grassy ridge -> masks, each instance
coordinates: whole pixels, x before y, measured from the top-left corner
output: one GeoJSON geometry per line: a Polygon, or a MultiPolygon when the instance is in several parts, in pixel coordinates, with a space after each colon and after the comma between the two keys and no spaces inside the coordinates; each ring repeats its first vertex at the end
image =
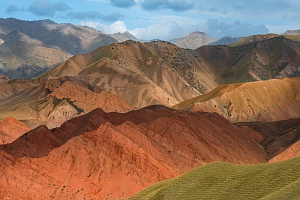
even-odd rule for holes
{"type": "Polygon", "coordinates": [[[283,36],[288,39],[295,41],[300,42],[300,35],[286,35],[270,34],[266,34],[264,35],[255,35],[242,38],[241,39],[241,40],[234,43],[228,45],[228,46],[235,47],[251,43],[252,42],[261,41],[275,37],[278,37],[283,36]]]}
{"type": "Polygon", "coordinates": [[[291,200],[295,199],[300,199],[300,157],[293,159],[276,163],[252,165],[238,165],[226,163],[214,163],[203,166],[174,179],[166,180],[152,186],[129,199],[130,200],[192,200],[196,199],[231,200],[258,200],[282,200],[286,199],[291,200]]]}

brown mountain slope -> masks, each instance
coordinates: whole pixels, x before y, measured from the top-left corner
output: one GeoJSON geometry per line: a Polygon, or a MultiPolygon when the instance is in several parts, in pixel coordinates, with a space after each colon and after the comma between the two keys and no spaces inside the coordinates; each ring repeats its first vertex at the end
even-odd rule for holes
{"type": "Polygon", "coordinates": [[[298,118],[300,115],[300,77],[296,78],[274,79],[271,80],[236,84],[225,85],[218,87],[209,93],[183,102],[173,107],[173,108],[182,110],[197,111],[216,112],[223,116],[232,122],[270,121],[276,121],[285,120],[291,118],[298,118]]]}
{"type": "Polygon", "coordinates": [[[0,168],[0,193],[2,198],[10,195],[12,199],[24,198],[31,199],[40,199],[46,197],[58,199],[112,199],[128,197],[148,186],[159,181],[176,176],[205,163],[216,161],[225,161],[235,163],[256,163],[265,162],[266,155],[258,143],[263,139],[260,134],[246,127],[240,128],[232,124],[217,114],[180,112],[157,106],[122,114],[116,113],[106,113],[99,109],[93,111],[86,115],[71,120],[65,123],[59,128],[49,130],[44,126],[27,133],[12,143],[0,147],[0,156],[4,163],[0,168]]]}
{"type": "Polygon", "coordinates": [[[293,158],[298,157],[300,157],[300,141],[298,141],[278,155],[270,160],[269,162],[277,162],[293,158]]]}
{"type": "Polygon", "coordinates": [[[264,34],[260,35],[254,35],[246,37],[241,38],[240,40],[236,42],[229,45],[230,46],[238,46],[248,44],[255,42],[261,41],[276,37],[277,37],[281,36],[277,34],[264,34]]]}
{"type": "Polygon", "coordinates": [[[282,36],[261,41],[253,42],[249,44],[234,47],[224,46],[204,46],[194,51],[195,55],[204,63],[210,68],[215,69],[216,73],[217,81],[220,84],[225,84],[243,82],[247,82],[257,80],[266,80],[274,78],[296,77],[299,76],[300,67],[300,43],[295,41],[290,40],[282,36]]]}
{"type": "Polygon", "coordinates": [[[0,85],[0,88],[7,89],[7,97],[0,99],[0,119],[3,119],[7,117],[12,116],[24,122],[31,127],[34,128],[42,124],[52,127],[60,126],[64,122],[80,114],[87,113],[97,108],[101,108],[107,112],[126,112],[132,110],[132,107],[126,102],[114,95],[100,90],[99,88],[78,80],[66,77],[55,80],[44,80],[42,79],[33,81],[27,80],[28,84],[24,81],[14,81],[6,83],[6,85],[0,85]],[[13,94],[9,95],[12,90],[13,94]],[[26,87],[22,86],[29,85],[26,87]]]}
{"type": "Polygon", "coordinates": [[[209,92],[220,84],[224,84],[242,82],[247,82],[257,80],[265,80],[276,78],[299,76],[300,43],[289,40],[283,37],[276,37],[270,39],[236,47],[220,46],[205,46],[193,51],[179,48],[166,42],[157,41],[143,44],[135,41],[129,41],[122,43],[103,47],[87,54],[74,56],[63,64],[44,74],[43,77],[78,76],[92,84],[96,84],[105,90],[121,97],[137,108],[155,104],[161,104],[170,106],[201,94],[209,92]]]}
{"type": "Polygon", "coordinates": [[[44,82],[44,79],[34,79],[30,80],[18,79],[13,79],[15,80],[10,80],[4,83],[0,84],[0,100],[7,97],[11,96],[23,90],[36,86],[40,85],[43,80],[44,82]]]}
{"type": "Polygon", "coordinates": [[[31,130],[28,126],[21,122],[15,119],[10,117],[11,118],[7,118],[2,121],[0,121],[0,143],[3,144],[11,143],[12,142],[25,133],[31,130]]]}
{"type": "MultiPolygon", "coordinates": [[[[264,139],[261,144],[264,148],[268,156],[268,161],[276,157],[281,157],[280,154],[293,145],[300,140],[300,118],[293,118],[287,120],[272,122],[255,122],[241,123],[237,123],[240,125],[247,126],[256,131],[261,133],[263,135],[264,139]]],[[[293,150],[296,150],[296,148],[292,148],[286,154],[290,156],[289,158],[295,157],[295,154],[292,153],[293,150]]],[[[282,159],[277,159],[280,160],[282,159]]]]}
{"type": "Polygon", "coordinates": [[[216,41],[216,39],[212,38],[205,33],[203,32],[194,32],[185,37],[171,40],[170,42],[182,48],[187,49],[193,49],[193,50],[205,45],[207,45],[216,41]]]}
{"type": "Polygon", "coordinates": [[[78,55],[70,59],[63,64],[43,75],[47,77],[59,77],[67,75],[72,76],[79,76],[84,79],[103,88],[107,91],[111,91],[129,102],[136,107],[142,107],[153,104],[173,105],[177,102],[179,102],[210,90],[217,86],[213,72],[205,66],[203,66],[191,55],[190,51],[181,49],[167,42],[161,42],[141,43],[133,41],[128,41],[123,43],[110,45],[84,55],[78,55]],[[135,103],[132,99],[138,99],[135,103]],[[143,85],[145,88],[138,88],[143,85]],[[136,94],[141,96],[135,97],[136,94]]]}

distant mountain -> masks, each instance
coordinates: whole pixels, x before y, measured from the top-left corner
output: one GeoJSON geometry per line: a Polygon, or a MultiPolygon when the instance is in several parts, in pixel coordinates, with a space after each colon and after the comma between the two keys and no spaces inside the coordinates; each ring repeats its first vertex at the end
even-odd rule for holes
{"type": "Polygon", "coordinates": [[[40,42],[43,46],[57,49],[62,51],[67,52],[73,55],[85,53],[89,52],[98,48],[102,46],[105,46],[118,41],[108,35],[89,27],[85,26],[77,26],[70,24],[58,24],[50,20],[30,21],[25,21],[12,18],[8,19],[0,19],[0,34],[7,35],[14,31],[18,31],[40,42]]]}
{"type": "Polygon", "coordinates": [[[39,40],[32,38],[25,34],[19,31],[13,31],[3,37],[5,41],[0,47],[0,61],[2,68],[0,68],[0,73],[7,75],[10,79],[20,78],[24,78],[28,79],[33,78],[64,62],[66,60],[72,56],[71,54],[55,49],[43,46],[45,45],[39,40]]]}
{"type": "Polygon", "coordinates": [[[300,29],[298,30],[288,30],[281,35],[300,35],[300,29]]]}
{"type": "Polygon", "coordinates": [[[170,42],[182,48],[187,49],[191,49],[193,50],[205,45],[207,45],[211,43],[217,41],[206,34],[207,33],[201,32],[195,32],[185,37],[171,40],[170,42]]]}
{"type": "Polygon", "coordinates": [[[241,41],[239,40],[243,37],[235,36],[227,36],[223,37],[216,41],[209,44],[210,45],[226,45],[234,43],[238,41],[241,41]]]}
{"type": "Polygon", "coordinates": [[[25,21],[12,18],[7,19],[0,19],[0,65],[1,66],[0,72],[6,75],[10,78],[34,78],[48,70],[62,63],[73,55],[89,52],[98,48],[118,41],[108,35],[102,33],[92,28],[80,26],[75,26],[71,24],[58,24],[50,20],[32,21],[25,21]]]}
{"type": "Polygon", "coordinates": [[[123,34],[119,32],[120,33],[110,34],[108,35],[112,37],[119,42],[123,42],[128,40],[139,41],[139,39],[138,39],[132,35],[132,34],[127,31],[126,30],[123,34]]]}

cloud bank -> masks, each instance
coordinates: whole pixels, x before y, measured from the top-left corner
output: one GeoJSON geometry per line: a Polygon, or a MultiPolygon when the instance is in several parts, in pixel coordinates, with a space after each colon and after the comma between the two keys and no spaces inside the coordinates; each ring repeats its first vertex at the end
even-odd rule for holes
{"type": "Polygon", "coordinates": [[[47,0],[37,0],[30,5],[27,10],[32,13],[39,16],[52,17],[57,13],[55,12],[60,12],[67,11],[71,9],[66,3],[60,2],[56,3],[52,3],[47,0]]]}
{"type": "Polygon", "coordinates": [[[9,14],[13,14],[17,12],[24,12],[25,10],[25,8],[24,7],[20,8],[16,5],[11,5],[6,8],[5,13],[9,14]]]}

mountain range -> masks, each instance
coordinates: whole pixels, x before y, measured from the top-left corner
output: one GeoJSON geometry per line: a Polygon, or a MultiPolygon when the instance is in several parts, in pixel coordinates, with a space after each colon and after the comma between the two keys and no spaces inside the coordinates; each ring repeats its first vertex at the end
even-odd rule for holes
{"type": "Polygon", "coordinates": [[[299,199],[299,176],[300,134],[300,35],[282,35],[270,34],[245,37],[224,37],[217,41],[200,31],[175,41],[183,48],[162,40],[140,41],[128,32],[107,35],[91,28],[69,24],[58,24],[49,20],[27,21],[12,19],[0,19],[0,81],[0,199],[18,200],[57,199],[92,200],[127,199],[133,200],[144,199],[154,200],[175,199],[299,199]]]}
{"type": "Polygon", "coordinates": [[[298,76],[300,70],[299,66],[300,48],[299,43],[280,36],[261,41],[254,42],[245,45],[232,47],[226,46],[204,46],[194,51],[180,48],[167,42],[159,41],[147,43],[142,43],[134,41],[128,41],[103,47],[86,54],[74,56],[59,66],[45,73],[41,76],[50,78],[68,76],[76,76],[100,87],[101,89],[119,96],[135,107],[138,108],[154,104],[162,104],[168,106],[172,106],[178,103],[208,92],[220,85],[261,80],[266,80],[274,78],[281,78],[298,76]]]}
{"type": "Polygon", "coordinates": [[[131,39],[137,39],[127,32],[123,34],[120,33],[111,35],[105,34],[92,28],[84,26],[77,26],[70,24],[58,24],[50,20],[30,21],[25,21],[12,18],[0,19],[0,36],[1,40],[0,51],[0,73],[3,73],[10,78],[34,78],[54,67],[62,63],[73,55],[75,55],[89,52],[103,46],[131,39]]]}

